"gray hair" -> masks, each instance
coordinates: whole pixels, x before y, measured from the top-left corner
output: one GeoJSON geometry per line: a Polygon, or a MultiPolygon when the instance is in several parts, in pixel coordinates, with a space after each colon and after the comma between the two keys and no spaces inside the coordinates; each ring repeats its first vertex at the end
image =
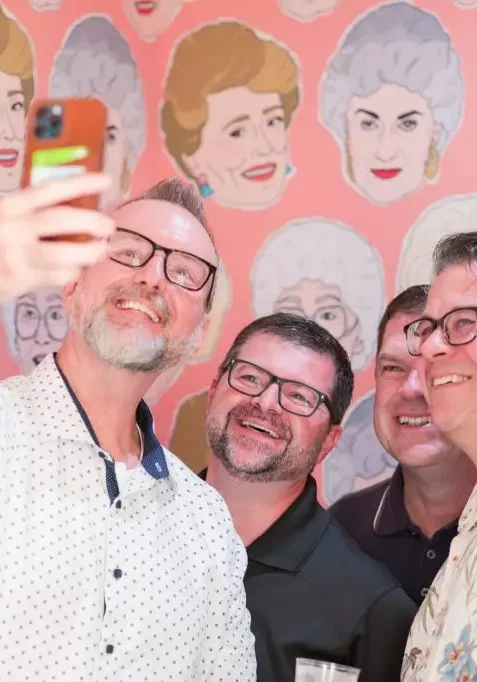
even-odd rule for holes
{"type": "Polygon", "coordinates": [[[375,395],[373,391],[354,404],[344,420],[343,433],[338,443],[325,460],[323,464],[322,476],[323,480],[323,493],[325,502],[330,505],[334,503],[344,495],[353,491],[357,477],[367,480],[373,479],[381,474],[388,468],[396,468],[396,462],[380,443],[374,430],[374,405],[375,395]]]}
{"type": "Polygon", "coordinates": [[[402,291],[412,285],[431,282],[433,273],[433,252],[439,241],[450,234],[465,233],[477,230],[477,194],[469,195],[456,195],[448,197],[428,207],[418,218],[407,234],[403,242],[397,270],[397,276],[396,287],[398,292],[402,291]]]}
{"type": "Polygon", "coordinates": [[[464,95],[464,85],[459,58],[452,46],[450,37],[435,16],[403,1],[375,8],[363,16],[350,28],[341,41],[337,51],[328,63],[321,85],[319,105],[322,123],[330,129],[342,143],[346,138],[346,113],[352,96],[368,97],[385,84],[397,84],[414,93],[419,93],[427,100],[432,112],[434,122],[440,125],[440,134],[435,141],[437,150],[442,151],[458,128],[462,115],[464,95]]]}
{"type": "Polygon", "coordinates": [[[61,98],[99,96],[112,108],[118,110],[130,145],[130,165],[134,166],[144,147],[146,124],[145,101],[142,84],[138,74],[135,60],[125,39],[114,26],[108,17],[100,15],[90,15],[74,24],[64,39],[60,50],[55,57],[50,77],[50,96],[61,98]]]}
{"type": "Polygon", "coordinates": [[[251,270],[253,312],[257,318],[275,312],[274,306],[283,289],[296,285],[303,279],[318,279],[340,287],[343,302],[357,315],[362,329],[363,350],[350,359],[354,370],[364,369],[374,353],[377,327],[385,304],[383,272],[379,252],[361,235],[340,223],[321,218],[314,217],[290,222],[269,237],[258,251],[251,270]]]}

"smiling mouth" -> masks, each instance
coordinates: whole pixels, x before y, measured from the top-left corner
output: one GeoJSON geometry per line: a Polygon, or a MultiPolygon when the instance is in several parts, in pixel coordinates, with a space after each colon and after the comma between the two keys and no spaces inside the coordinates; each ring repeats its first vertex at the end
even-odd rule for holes
{"type": "Polygon", "coordinates": [[[245,428],[251,429],[255,431],[269,436],[274,439],[280,439],[280,436],[276,432],[269,428],[261,424],[249,421],[239,421],[240,425],[245,428]]]}
{"type": "Polygon", "coordinates": [[[268,163],[266,164],[258,165],[250,168],[243,172],[242,176],[249,180],[258,182],[262,182],[267,181],[271,179],[275,173],[277,168],[277,164],[273,163],[268,163]]]}
{"type": "Polygon", "coordinates": [[[137,12],[142,16],[149,15],[156,9],[157,3],[153,0],[138,0],[134,3],[137,12]]]}
{"type": "Polygon", "coordinates": [[[382,168],[381,169],[377,169],[371,169],[372,174],[376,177],[382,180],[387,180],[394,179],[403,169],[397,168],[386,169],[382,168]]]}
{"type": "Polygon", "coordinates": [[[1,148],[0,151],[0,166],[8,168],[15,166],[17,162],[19,154],[17,150],[13,149],[5,149],[1,148]]]}
{"type": "Polygon", "coordinates": [[[463,375],[454,374],[450,374],[432,379],[432,386],[436,387],[449,384],[454,384],[463,383],[469,380],[470,378],[469,376],[463,375]]]}
{"type": "Polygon", "coordinates": [[[116,302],[116,308],[123,310],[133,310],[144,313],[153,323],[157,323],[161,320],[154,310],[143,303],[136,301],[124,299],[121,299],[116,302]]]}
{"type": "Polygon", "coordinates": [[[414,416],[409,416],[403,415],[398,417],[398,420],[400,425],[416,427],[425,426],[432,423],[432,419],[431,419],[430,415],[414,416]]]}

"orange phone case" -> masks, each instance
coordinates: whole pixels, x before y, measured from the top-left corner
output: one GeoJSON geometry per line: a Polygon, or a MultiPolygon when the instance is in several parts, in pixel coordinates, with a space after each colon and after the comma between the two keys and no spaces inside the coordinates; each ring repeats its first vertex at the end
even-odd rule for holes
{"type": "MultiPolygon", "coordinates": [[[[27,127],[26,149],[22,182],[23,188],[51,180],[64,178],[87,171],[97,172],[103,170],[103,160],[107,123],[107,111],[105,105],[99,100],[92,98],[74,98],[70,99],[46,99],[35,101],[29,111],[27,127]],[[36,136],[35,131],[38,112],[42,107],[61,105],[63,113],[63,126],[58,136],[50,139],[42,139],[36,136]]],[[[93,210],[98,210],[99,195],[79,197],[66,203],[70,205],[93,210]]],[[[86,241],[91,239],[91,235],[83,234],[75,235],[58,235],[48,240],[86,241]]]]}

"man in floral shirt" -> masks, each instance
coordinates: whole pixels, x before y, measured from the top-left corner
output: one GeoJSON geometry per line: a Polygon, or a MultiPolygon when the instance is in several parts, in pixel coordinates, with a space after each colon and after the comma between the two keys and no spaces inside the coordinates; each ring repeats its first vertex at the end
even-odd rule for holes
{"type": "MultiPolygon", "coordinates": [[[[441,240],[434,251],[434,281],[430,290],[425,314],[405,328],[409,353],[420,357],[419,370],[433,420],[438,428],[477,465],[477,231],[452,235],[441,240]]],[[[451,545],[449,558],[437,576],[413,624],[407,645],[401,675],[402,682],[477,682],[477,486],[473,491],[460,519],[458,533],[451,545]]]]}

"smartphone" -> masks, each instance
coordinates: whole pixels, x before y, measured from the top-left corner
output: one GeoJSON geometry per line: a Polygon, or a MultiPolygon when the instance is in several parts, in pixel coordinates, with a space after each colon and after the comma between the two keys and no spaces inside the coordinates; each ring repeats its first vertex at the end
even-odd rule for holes
{"type": "MultiPolygon", "coordinates": [[[[30,109],[27,123],[26,148],[22,183],[23,187],[34,186],[46,182],[69,177],[89,171],[97,172],[102,170],[107,126],[107,109],[100,100],[93,98],[73,98],[69,99],[45,99],[34,102],[30,109]]],[[[92,195],[75,199],[67,203],[70,205],[94,210],[98,210],[99,196],[92,195]]],[[[93,238],[88,234],[72,234],[44,238],[49,241],[89,241],[93,238]]]]}

